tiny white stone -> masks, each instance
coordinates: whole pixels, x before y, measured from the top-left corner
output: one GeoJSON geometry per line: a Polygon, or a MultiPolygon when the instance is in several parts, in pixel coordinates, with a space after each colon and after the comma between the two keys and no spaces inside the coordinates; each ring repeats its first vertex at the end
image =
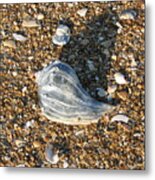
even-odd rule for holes
{"type": "Polygon", "coordinates": [[[13,71],[12,74],[15,78],[17,76],[17,72],[15,71],[13,71]]]}
{"type": "Polygon", "coordinates": [[[97,93],[99,97],[103,97],[106,96],[107,92],[102,88],[97,88],[96,91],[97,89],[97,93]]]}
{"type": "Polygon", "coordinates": [[[113,116],[111,120],[111,122],[121,122],[128,123],[128,122],[130,118],[127,116],[122,114],[118,114],[114,116],[113,116]]]}
{"type": "Polygon", "coordinates": [[[13,33],[13,38],[18,41],[26,41],[28,39],[26,37],[21,34],[15,33],[13,33]]]}
{"type": "Polygon", "coordinates": [[[114,74],[114,77],[117,84],[128,84],[128,82],[125,78],[124,75],[118,72],[114,74]]]}
{"type": "Polygon", "coordinates": [[[46,160],[52,164],[57,164],[59,160],[59,157],[57,153],[56,155],[53,151],[53,145],[50,145],[50,144],[46,146],[45,153],[46,160]]]}
{"type": "Polygon", "coordinates": [[[64,25],[59,25],[54,36],[52,38],[52,42],[57,45],[62,45],[60,46],[67,44],[69,42],[70,38],[70,30],[68,26],[64,25]]]}
{"type": "Polygon", "coordinates": [[[32,121],[27,121],[25,125],[25,127],[26,129],[30,127],[33,127],[34,123],[34,119],[30,120],[32,121]]]}
{"type": "Polygon", "coordinates": [[[77,13],[79,16],[84,17],[85,17],[88,10],[87,8],[85,8],[78,10],[77,13]]]}
{"type": "Polygon", "coordinates": [[[23,93],[27,91],[27,87],[25,85],[22,89],[22,91],[23,93]]]}

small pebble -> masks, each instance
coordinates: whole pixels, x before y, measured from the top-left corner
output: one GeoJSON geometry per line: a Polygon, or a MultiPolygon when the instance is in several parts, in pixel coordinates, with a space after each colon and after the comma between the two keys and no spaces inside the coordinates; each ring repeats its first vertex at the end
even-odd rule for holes
{"type": "Polygon", "coordinates": [[[27,121],[25,125],[26,130],[27,129],[31,127],[33,127],[34,123],[34,120],[30,120],[32,121],[27,121]]]}
{"type": "Polygon", "coordinates": [[[5,40],[4,42],[3,40],[3,44],[6,48],[7,47],[15,49],[16,47],[16,45],[14,41],[12,40],[5,40]]]}
{"type": "Polygon", "coordinates": [[[125,91],[120,91],[122,92],[118,92],[117,94],[119,97],[120,98],[124,101],[127,100],[128,96],[128,93],[125,91]]]}
{"type": "Polygon", "coordinates": [[[22,35],[23,34],[13,33],[13,38],[18,41],[26,41],[27,39],[28,38],[22,35]]]}
{"type": "Polygon", "coordinates": [[[39,24],[34,20],[24,20],[22,24],[23,27],[27,27],[30,28],[35,27],[39,27],[41,25],[39,24]]]}
{"type": "Polygon", "coordinates": [[[34,141],[33,144],[34,148],[39,148],[41,145],[42,144],[38,141],[34,141]]]}
{"type": "Polygon", "coordinates": [[[111,94],[115,92],[117,88],[117,85],[110,85],[112,86],[108,86],[108,90],[107,90],[109,94],[111,94]]]}
{"type": "Polygon", "coordinates": [[[127,116],[122,114],[118,114],[114,116],[113,116],[111,120],[111,122],[121,122],[128,123],[128,122],[130,118],[127,116]]]}
{"type": "Polygon", "coordinates": [[[95,67],[93,61],[88,60],[87,62],[88,64],[89,69],[92,71],[96,70],[95,69],[95,67]]]}
{"type": "Polygon", "coordinates": [[[128,82],[125,78],[125,76],[121,73],[118,72],[114,74],[114,77],[117,84],[122,84],[120,85],[127,84],[128,84],[128,82]]]}
{"type": "Polygon", "coordinates": [[[44,15],[40,13],[40,14],[37,15],[37,19],[39,20],[43,20],[44,19],[44,15]]]}
{"type": "Polygon", "coordinates": [[[129,9],[122,11],[122,12],[120,16],[120,19],[123,20],[129,20],[127,19],[134,20],[136,18],[137,14],[137,12],[136,11],[131,9],[129,9]]]}
{"type": "Polygon", "coordinates": [[[16,146],[20,148],[24,146],[25,145],[25,141],[23,140],[15,140],[15,142],[16,146]]]}
{"type": "Polygon", "coordinates": [[[45,150],[45,154],[46,160],[52,164],[57,164],[59,160],[58,154],[54,153],[53,150],[53,145],[47,145],[45,150]]]}
{"type": "Polygon", "coordinates": [[[17,72],[15,71],[13,71],[12,74],[15,78],[17,76],[17,72]]]}
{"type": "Polygon", "coordinates": [[[97,93],[99,97],[103,97],[107,95],[107,92],[102,88],[97,88],[96,91],[97,89],[97,93]]]}
{"type": "Polygon", "coordinates": [[[85,17],[88,10],[87,8],[85,8],[78,10],[77,13],[79,16],[84,17],[85,17]]]}
{"type": "Polygon", "coordinates": [[[59,25],[54,36],[52,38],[52,42],[57,45],[61,45],[60,46],[64,45],[68,43],[70,39],[70,30],[68,26],[64,25],[59,25]]]}

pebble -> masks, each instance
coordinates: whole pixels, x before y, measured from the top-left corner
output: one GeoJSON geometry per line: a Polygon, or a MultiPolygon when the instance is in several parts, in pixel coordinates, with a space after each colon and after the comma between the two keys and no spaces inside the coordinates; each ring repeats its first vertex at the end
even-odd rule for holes
{"type": "Polygon", "coordinates": [[[53,145],[50,145],[50,144],[46,146],[45,152],[45,156],[46,160],[52,164],[57,164],[59,160],[58,154],[54,153],[53,150],[53,145]]]}
{"type": "Polygon", "coordinates": [[[34,20],[25,20],[22,22],[22,26],[25,27],[31,28],[34,27],[39,27],[41,25],[39,24],[34,20]]]}
{"type": "Polygon", "coordinates": [[[114,116],[113,116],[111,120],[111,122],[121,122],[128,123],[128,122],[130,118],[127,116],[122,114],[118,114],[114,116]]]}
{"type": "Polygon", "coordinates": [[[3,44],[6,48],[7,47],[15,49],[16,47],[16,45],[14,41],[12,40],[5,40],[4,42],[3,40],[3,44]]]}
{"type": "Polygon", "coordinates": [[[122,92],[118,92],[117,94],[119,97],[120,98],[125,101],[125,99],[126,101],[128,97],[128,93],[125,91],[120,91],[122,92]]]}
{"type": "Polygon", "coordinates": [[[85,17],[88,10],[87,8],[85,8],[78,10],[77,13],[79,16],[84,17],[85,17]]]}
{"type": "Polygon", "coordinates": [[[89,70],[94,71],[95,69],[95,67],[93,61],[88,60],[87,62],[88,64],[89,70]]]}
{"type": "Polygon", "coordinates": [[[57,45],[61,45],[60,46],[64,45],[68,43],[70,39],[70,30],[68,26],[64,25],[60,24],[62,25],[59,25],[54,36],[52,38],[52,42],[57,45]]]}
{"type": "Polygon", "coordinates": [[[131,9],[129,9],[122,11],[122,12],[120,16],[120,19],[123,20],[129,20],[127,19],[134,20],[136,18],[137,14],[137,12],[136,11],[131,9]]]}
{"type": "Polygon", "coordinates": [[[37,19],[39,20],[43,20],[44,19],[44,15],[40,13],[40,14],[37,15],[37,19]]]}
{"type": "Polygon", "coordinates": [[[15,78],[17,76],[17,72],[15,71],[13,71],[12,74],[15,78]]]}
{"type": "Polygon", "coordinates": [[[25,145],[25,141],[23,140],[15,140],[15,143],[17,147],[23,147],[25,145]]]}
{"type": "Polygon", "coordinates": [[[110,85],[112,86],[108,86],[108,90],[107,90],[109,94],[111,94],[115,92],[117,88],[117,85],[110,85]]]}
{"type": "Polygon", "coordinates": [[[23,41],[23,42],[27,40],[27,37],[26,37],[22,35],[23,34],[13,33],[13,38],[18,41],[23,41]]]}
{"type": "Polygon", "coordinates": [[[37,148],[41,147],[41,143],[38,141],[34,141],[33,144],[34,148],[37,148]]]}
{"type": "Polygon", "coordinates": [[[32,121],[27,121],[25,125],[26,130],[27,129],[31,127],[33,127],[34,123],[34,120],[30,120],[32,121]]]}
{"type": "Polygon", "coordinates": [[[122,84],[120,85],[127,84],[128,84],[128,82],[125,78],[125,77],[122,73],[118,72],[114,74],[114,77],[117,84],[122,84]]]}
{"type": "Polygon", "coordinates": [[[97,88],[96,91],[97,89],[97,93],[99,97],[103,97],[107,95],[107,92],[102,88],[97,88]]]}

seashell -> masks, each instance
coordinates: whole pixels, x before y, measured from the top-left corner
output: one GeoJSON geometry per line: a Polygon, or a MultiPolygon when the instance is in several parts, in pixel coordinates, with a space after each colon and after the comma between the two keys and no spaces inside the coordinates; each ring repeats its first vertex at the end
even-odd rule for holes
{"type": "Polygon", "coordinates": [[[85,17],[88,10],[87,8],[85,8],[78,10],[77,13],[79,16],[84,17],[85,17]]]}
{"type": "Polygon", "coordinates": [[[135,10],[131,9],[127,9],[123,11],[122,12],[120,16],[120,19],[123,20],[129,20],[127,19],[134,20],[136,18],[137,14],[137,12],[135,10]]]}
{"type": "Polygon", "coordinates": [[[128,122],[130,118],[127,116],[123,114],[118,114],[114,116],[113,116],[111,120],[111,122],[121,122],[128,123],[128,122]]]}
{"type": "Polygon", "coordinates": [[[48,144],[45,149],[45,157],[48,162],[52,164],[57,164],[59,160],[59,157],[57,153],[54,153],[53,149],[53,145],[49,144],[48,144]]]}
{"type": "Polygon", "coordinates": [[[119,72],[118,72],[114,74],[114,76],[116,83],[121,85],[126,84],[128,84],[128,81],[126,80],[124,75],[119,72]]]}
{"type": "Polygon", "coordinates": [[[23,34],[13,33],[13,38],[18,41],[26,41],[27,39],[28,38],[22,35],[23,34]]]}
{"type": "Polygon", "coordinates": [[[46,67],[42,70],[36,73],[36,79],[38,86],[38,93],[40,101],[40,106],[44,115],[50,120],[67,124],[88,124],[99,121],[97,120],[108,111],[113,109],[114,107],[110,105],[97,101],[90,96],[83,88],[74,70],[68,65],[57,60],[53,62],[46,67]]]}
{"type": "Polygon", "coordinates": [[[62,25],[59,25],[54,36],[52,38],[52,42],[57,45],[64,45],[68,43],[70,39],[70,30],[68,26],[64,25],[60,24],[62,25]]]}

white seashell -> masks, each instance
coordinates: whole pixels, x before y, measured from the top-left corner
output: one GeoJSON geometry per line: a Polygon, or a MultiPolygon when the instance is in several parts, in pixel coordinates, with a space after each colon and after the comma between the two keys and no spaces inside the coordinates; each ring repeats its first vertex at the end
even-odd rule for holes
{"type": "Polygon", "coordinates": [[[128,123],[128,122],[130,118],[127,116],[122,114],[119,114],[115,115],[113,118],[112,116],[111,122],[121,122],[128,123]]]}
{"type": "Polygon", "coordinates": [[[57,45],[64,45],[68,43],[70,39],[70,30],[68,26],[64,25],[59,25],[54,36],[52,38],[52,42],[57,45]]]}
{"type": "Polygon", "coordinates": [[[114,76],[116,83],[119,84],[123,85],[124,84],[128,84],[128,82],[125,78],[124,75],[118,72],[119,73],[115,73],[114,76]]]}
{"type": "Polygon", "coordinates": [[[48,66],[43,69],[43,70],[36,73],[36,80],[38,84],[38,93],[40,101],[40,105],[43,113],[47,118],[53,121],[59,122],[67,124],[89,124],[93,122],[97,122],[101,116],[105,114],[108,111],[113,109],[113,106],[97,101],[90,96],[82,87],[78,78],[74,70],[68,65],[59,61],[54,61],[48,66]]]}
{"type": "Polygon", "coordinates": [[[49,144],[46,146],[45,152],[45,156],[46,160],[52,164],[57,164],[59,160],[58,154],[54,153],[53,150],[53,145],[49,144]]]}
{"type": "Polygon", "coordinates": [[[13,33],[13,38],[18,41],[26,41],[28,39],[26,37],[22,35],[17,33],[13,33]]]}
{"type": "Polygon", "coordinates": [[[78,10],[77,13],[79,16],[84,17],[85,17],[88,10],[87,8],[85,8],[78,10]]]}
{"type": "Polygon", "coordinates": [[[137,15],[137,12],[136,11],[131,9],[129,9],[122,11],[122,12],[120,16],[121,21],[122,20],[126,20],[131,19],[129,20],[134,20],[137,15]]]}

